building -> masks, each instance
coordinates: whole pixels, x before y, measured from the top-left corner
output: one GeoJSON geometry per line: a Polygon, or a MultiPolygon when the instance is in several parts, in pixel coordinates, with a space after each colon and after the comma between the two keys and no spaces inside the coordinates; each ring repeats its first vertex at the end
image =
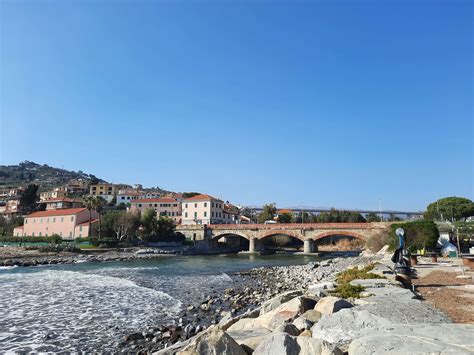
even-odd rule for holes
{"type": "Polygon", "coordinates": [[[40,201],[45,201],[53,199],[59,199],[64,198],[67,196],[67,192],[66,188],[62,187],[58,187],[60,188],[56,188],[51,191],[47,191],[43,192],[40,193],[40,201]]]}
{"type": "Polygon", "coordinates": [[[0,189],[0,201],[4,201],[11,198],[19,197],[25,190],[25,188],[20,187],[16,188],[0,189]]]}
{"type": "Polygon", "coordinates": [[[182,215],[181,211],[182,207],[180,202],[175,199],[169,198],[144,198],[140,199],[132,200],[130,211],[135,212],[139,211],[142,212],[150,208],[155,210],[157,214],[157,218],[159,216],[167,217],[173,219],[176,224],[180,224],[182,215]]]}
{"type": "Polygon", "coordinates": [[[5,218],[10,219],[16,216],[21,215],[22,210],[21,199],[19,198],[14,198],[16,199],[12,199],[5,201],[3,206],[1,206],[0,211],[4,216],[5,218]]]}
{"type": "Polygon", "coordinates": [[[68,195],[85,195],[88,193],[89,189],[87,187],[88,183],[89,182],[83,179],[71,179],[64,187],[66,191],[67,191],[68,195]]]}
{"type": "Polygon", "coordinates": [[[142,198],[144,198],[143,194],[139,192],[127,191],[120,191],[118,195],[117,193],[116,200],[116,205],[124,204],[126,205],[137,199],[142,198]]]}
{"type": "Polygon", "coordinates": [[[109,204],[113,199],[115,195],[116,196],[118,191],[117,187],[113,184],[104,183],[100,183],[100,184],[91,185],[89,189],[89,194],[93,196],[100,196],[106,200],[109,204]]]}
{"type": "MultiPolygon", "coordinates": [[[[35,237],[50,236],[56,234],[60,236],[64,239],[72,240],[79,237],[87,237],[89,234],[89,211],[85,208],[69,208],[71,209],[52,210],[35,212],[25,217],[23,226],[14,229],[14,236],[31,236],[35,237]]],[[[98,212],[91,211],[92,220],[91,223],[92,231],[91,235],[95,235],[98,223],[98,212]]]]}
{"type": "Polygon", "coordinates": [[[83,207],[83,203],[82,201],[69,198],[58,198],[56,199],[50,199],[45,201],[39,202],[46,204],[46,210],[56,210],[61,209],[76,208],[83,207]]]}
{"type": "Polygon", "coordinates": [[[224,223],[224,201],[206,194],[201,194],[190,198],[184,199],[182,203],[182,224],[219,224],[224,223]]]}
{"type": "Polygon", "coordinates": [[[228,202],[227,201],[224,205],[223,214],[223,223],[226,224],[240,224],[241,222],[241,217],[240,212],[238,207],[228,202]]]}

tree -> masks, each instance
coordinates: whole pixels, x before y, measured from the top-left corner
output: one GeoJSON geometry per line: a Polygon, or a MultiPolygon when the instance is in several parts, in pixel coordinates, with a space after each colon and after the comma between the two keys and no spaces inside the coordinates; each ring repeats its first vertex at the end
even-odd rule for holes
{"type": "Polygon", "coordinates": [[[35,206],[38,199],[37,193],[39,188],[38,185],[34,184],[30,184],[21,195],[20,198],[20,204],[26,213],[32,211],[35,206]]]}
{"type": "Polygon", "coordinates": [[[156,211],[152,208],[147,208],[142,214],[140,220],[140,234],[143,238],[143,240],[150,238],[154,233],[157,227],[156,226],[156,215],[157,217],[156,211]]]}
{"type": "Polygon", "coordinates": [[[116,238],[119,242],[131,240],[138,228],[139,224],[139,219],[137,213],[130,213],[123,211],[114,211],[112,214],[113,220],[112,227],[116,238]]]}
{"type": "Polygon", "coordinates": [[[8,223],[3,214],[0,214],[0,220],[1,236],[5,236],[8,223]]]}
{"type": "Polygon", "coordinates": [[[91,237],[91,226],[92,214],[92,210],[95,210],[97,205],[97,201],[95,196],[88,196],[84,197],[84,204],[85,208],[87,208],[89,212],[88,227],[88,237],[91,237]]]}
{"type": "Polygon", "coordinates": [[[395,223],[390,226],[390,232],[388,240],[390,249],[393,250],[398,247],[398,238],[395,232],[397,228],[403,228],[405,232],[406,242],[406,247],[413,252],[420,249],[427,248],[434,248],[436,245],[439,238],[439,231],[435,223],[431,221],[421,220],[402,223],[395,223]]]}
{"type": "Polygon", "coordinates": [[[295,223],[311,223],[313,220],[313,216],[307,212],[305,211],[302,212],[304,213],[298,213],[294,220],[295,223]]]}
{"type": "Polygon", "coordinates": [[[424,218],[431,221],[452,220],[459,221],[471,216],[474,216],[474,202],[469,199],[460,197],[447,197],[438,200],[429,204],[424,214],[424,218]]]}
{"type": "Polygon", "coordinates": [[[94,200],[94,205],[95,209],[98,214],[99,218],[99,229],[98,227],[99,240],[101,240],[101,228],[102,230],[101,219],[102,211],[104,207],[107,203],[105,199],[100,196],[96,196],[94,200]]]}
{"type": "Polygon", "coordinates": [[[293,217],[291,213],[286,212],[281,214],[278,217],[278,222],[281,223],[291,223],[293,221],[293,217]]]}
{"type": "Polygon", "coordinates": [[[259,215],[258,218],[258,222],[261,223],[265,223],[265,221],[272,220],[273,220],[274,217],[276,212],[276,207],[275,203],[270,203],[272,204],[267,204],[263,206],[263,210],[262,211],[259,215]]]}

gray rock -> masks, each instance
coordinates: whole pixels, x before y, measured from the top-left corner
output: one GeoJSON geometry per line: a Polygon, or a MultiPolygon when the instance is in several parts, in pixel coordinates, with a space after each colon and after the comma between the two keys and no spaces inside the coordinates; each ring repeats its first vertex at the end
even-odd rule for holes
{"type": "Polygon", "coordinates": [[[250,330],[230,331],[227,332],[229,336],[231,336],[248,354],[252,354],[254,350],[258,347],[271,332],[265,328],[255,328],[250,330]]]}
{"type": "Polygon", "coordinates": [[[318,311],[314,309],[310,310],[309,310],[302,314],[301,317],[313,323],[316,323],[320,319],[322,315],[321,312],[318,311]]]}
{"type": "Polygon", "coordinates": [[[308,337],[293,337],[285,333],[275,332],[265,338],[265,339],[255,350],[253,354],[256,355],[282,355],[286,354],[291,355],[342,355],[342,353],[336,348],[326,342],[308,337]]]}
{"type": "Polygon", "coordinates": [[[281,294],[263,303],[261,307],[260,314],[261,315],[262,315],[271,311],[275,309],[282,304],[287,302],[294,298],[302,295],[302,291],[298,290],[292,290],[294,291],[289,291],[281,294]]]}
{"type": "Polygon", "coordinates": [[[330,297],[325,297],[319,300],[314,309],[322,314],[329,315],[337,312],[345,308],[349,308],[353,307],[353,305],[344,299],[332,296],[328,296],[330,297]]]}
{"type": "Polygon", "coordinates": [[[369,335],[366,335],[356,339],[350,344],[348,351],[350,355],[387,354],[452,354],[474,354],[474,326],[470,325],[452,324],[420,325],[416,325],[408,326],[403,324],[399,324],[386,329],[377,331],[369,335]]]}
{"type": "Polygon", "coordinates": [[[386,319],[372,314],[367,311],[358,311],[353,308],[348,309],[344,309],[332,315],[323,315],[321,319],[311,329],[313,338],[320,339],[336,345],[339,347],[346,345],[352,341],[352,340],[375,330],[388,328],[392,323],[386,319]]]}
{"type": "Polygon", "coordinates": [[[246,355],[246,353],[236,341],[225,332],[217,327],[214,328],[202,335],[197,337],[187,346],[176,354],[181,355],[214,355],[218,354],[237,355],[246,355]]]}
{"type": "Polygon", "coordinates": [[[292,336],[298,336],[301,332],[296,326],[290,323],[284,323],[282,324],[273,331],[278,332],[283,332],[288,334],[292,336]]]}
{"type": "Polygon", "coordinates": [[[296,326],[300,331],[311,329],[314,323],[300,316],[294,320],[292,324],[296,326]]]}

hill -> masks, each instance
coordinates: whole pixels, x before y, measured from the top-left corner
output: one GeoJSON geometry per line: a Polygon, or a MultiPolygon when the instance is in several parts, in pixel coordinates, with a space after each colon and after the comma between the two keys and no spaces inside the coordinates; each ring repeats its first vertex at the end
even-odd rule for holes
{"type": "Polygon", "coordinates": [[[100,182],[106,182],[103,180],[98,178],[91,174],[87,174],[79,170],[78,172],[51,167],[45,164],[41,165],[34,162],[24,161],[16,165],[0,165],[0,188],[23,186],[34,183],[44,188],[60,186],[68,182],[73,179],[97,180],[100,182]]]}

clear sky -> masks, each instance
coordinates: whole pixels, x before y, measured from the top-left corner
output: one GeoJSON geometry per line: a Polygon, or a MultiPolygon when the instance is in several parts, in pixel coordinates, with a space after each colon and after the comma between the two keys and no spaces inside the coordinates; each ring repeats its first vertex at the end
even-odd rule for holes
{"type": "Polygon", "coordinates": [[[468,0],[420,1],[139,1],[91,0],[75,1],[0,0],[1,80],[1,164],[14,164],[26,160],[92,173],[111,182],[136,183],[179,191],[202,191],[243,205],[276,202],[281,206],[319,206],[377,209],[380,197],[384,209],[422,210],[430,200],[452,195],[474,198],[473,95],[473,2],[468,0]]]}

